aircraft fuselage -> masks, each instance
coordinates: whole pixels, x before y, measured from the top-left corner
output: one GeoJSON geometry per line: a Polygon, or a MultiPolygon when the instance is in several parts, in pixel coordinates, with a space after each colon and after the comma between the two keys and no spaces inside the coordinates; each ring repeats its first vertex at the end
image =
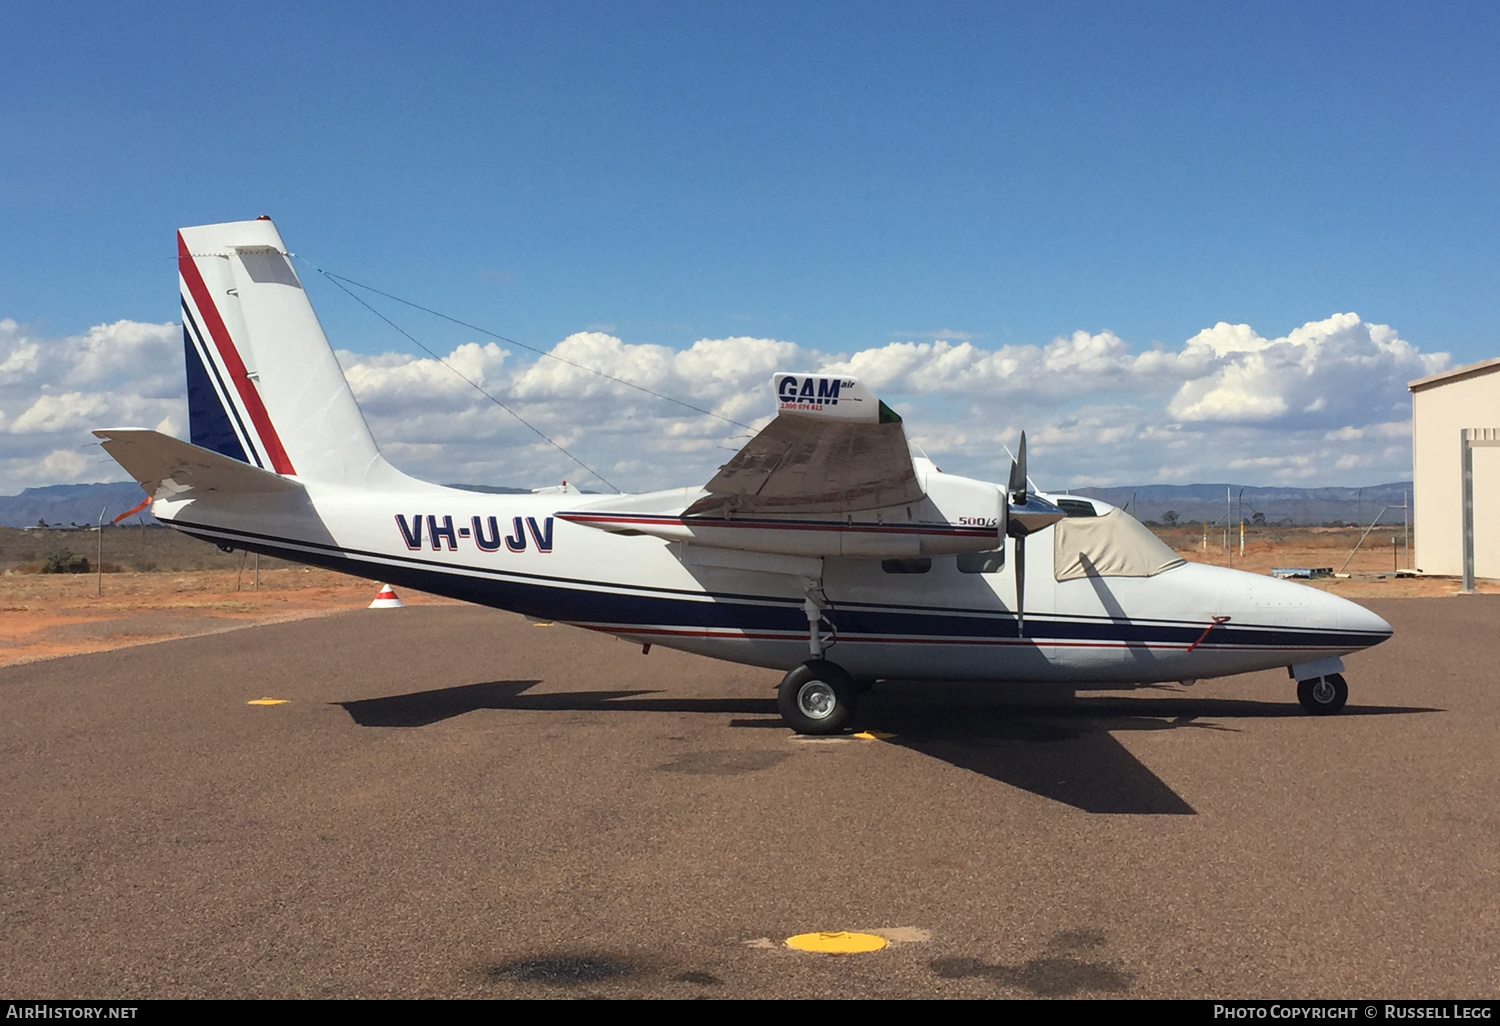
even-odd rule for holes
{"type": "MultiPolygon", "coordinates": [[[[809,627],[804,611],[805,579],[785,570],[793,557],[762,557],[765,569],[697,563],[688,546],[655,536],[608,533],[571,522],[557,514],[596,506],[621,507],[623,497],[536,495],[494,495],[437,487],[389,494],[308,482],[306,494],[238,496],[230,508],[203,499],[157,502],[153,512],[166,522],[218,544],[272,554],[446,596],[735,662],[787,670],[809,659],[809,627]]],[[[1310,587],[1220,567],[1186,562],[1151,576],[1054,579],[1050,527],[1030,539],[1024,626],[1015,617],[1014,541],[982,572],[964,572],[960,554],[907,560],[829,557],[814,561],[827,605],[822,614],[823,653],[856,677],[1126,684],[1205,678],[1323,660],[1377,644],[1391,634],[1385,620],[1357,605],[1310,587]]],[[[687,502],[697,489],[635,497],[643,509],[687,502]]]]}

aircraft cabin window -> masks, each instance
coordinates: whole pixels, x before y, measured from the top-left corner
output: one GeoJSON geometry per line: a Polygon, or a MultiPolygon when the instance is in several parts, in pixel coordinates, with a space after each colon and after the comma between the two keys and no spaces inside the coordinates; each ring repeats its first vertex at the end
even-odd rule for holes
{"type": "Polygon", "coordinates": [[[985,574],[992,574],[1000,572],[1004,567],[1004,550],[999,550],[991,551],[963,553],[957,555],[957,567],[960,572],[972,574],[978,573],[985,574]]]}
{"type": "Polygon", "coordinates": [[[930,571],[932,563],[931,558],[923,557],[908,559],[888,559],[882,561],[882,567],[885,572],[891,574],[923,574],[930,571]]]}

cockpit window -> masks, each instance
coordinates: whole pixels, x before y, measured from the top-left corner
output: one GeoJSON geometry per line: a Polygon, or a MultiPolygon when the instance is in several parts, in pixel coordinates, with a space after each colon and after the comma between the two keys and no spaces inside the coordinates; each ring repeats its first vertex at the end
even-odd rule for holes
{"type": "Polygon", "coordinates": [[[1053,498],[1054,503],[1066,513],[1068,517],[1097,517],[1098,513],[1093,503],[1086,500],[1073,498],[1053,498]]]}
{"type": "Polygon", "coordinates": [[[1054,564],[1056,581],[1062,581],[1090,577],[1148,577],[1186,562],[1141,523],[1119,509],[1111,508],[1101,515],[1090,517],[1069,517],[1054,524],[1054,564]]]}

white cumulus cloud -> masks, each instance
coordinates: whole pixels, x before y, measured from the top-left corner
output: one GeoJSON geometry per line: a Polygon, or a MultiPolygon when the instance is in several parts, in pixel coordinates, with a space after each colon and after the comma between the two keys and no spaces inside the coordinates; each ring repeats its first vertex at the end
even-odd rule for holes
{"type": "Polygon", "coordinates": [[[0,491],[13,494],[28,486],[86,481],[123,479],[124,473],[98,449],[89,429],[104,426],[177,424],[184,423],[184,381],[181,329],[178,325],[121,321],[96,326],[79,335],[57,338],[36,334],[14,319],[0,319],[0,491]]]}
{"type": "Polygon", "coordinates": [[[1198,372],[1184,380],[1168,405],[1168,412],[1181,421],[1265,422],[1287,417],[1334,426],[1356,423],[1377,412],[1386,417],[1410,408],[1405,382],[1442,370],[1447,364],[1446,353],[1422,353],[1388,326],[1363,322],[1355,313],[1341,313],[1321,321],[1308,323],[1281,338],[1264,339],[1245,325],[1219,324],[1189,339],[1183,350],[1184,362],[1193,361],[1198,372]]]}
{"type": "MultiPolygon", "coordinates": [[[[604,488],[557,447],[567,449],[613,484],[631,490],[703,483],[775,410],[768,381],[776,370],[825,370],[858,376],[904,415],[909,436],[947,470],[1001,481],[1020,430],[1028,431],[1032,474],[1043,487],[1222,480],[1254,484],[1357,484],[1400,479],[1410,474],[1409,380],[1447,368],[1447,354],[1422,351],[1389,328],[1343,312],[1271,339],[1245,325],[1217,324],[1176,345],[1136,346],[1111,332],[1072,332],[1043,343],[984,348],[957,331],[841,352],[822,351],[784,340],[744,337],[705,339],[679,350],[591,329],[567,336],[543,359],[491,342],[462,344],[440,359],[398,353],[362,354],[343,349],[336,353],[377,440],[393,463],[428,480],[533,486],[567,478],[584,487],[604,488]],[[683,401],[676,405],[621,381],[683,401]]],[[[8,319],[0,320],[0,472],[10,492],[29,485],[124,477],[92,443],[91,427],[138,423],[181,434],[186,424],[180,327],[120,321],[65,338],[45,338],[8,319]]]]}

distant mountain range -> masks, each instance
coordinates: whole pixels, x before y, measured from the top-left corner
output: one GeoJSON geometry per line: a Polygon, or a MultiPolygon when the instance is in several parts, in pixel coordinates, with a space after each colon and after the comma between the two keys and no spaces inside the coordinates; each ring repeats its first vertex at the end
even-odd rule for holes
{"type": "MultiPolygon", "coordinates": [[[[105,510],[105,522],[109,523],[114,517],[138,505],[146,497],[143,488],[132,482],[43,486],[27,489],[17,495],[0,497],[0,527],[25,528],[44,525],[52,527],[94,526],[99,520],[101,509],[105,510]]],[[[530,489],[488,485],[454,484],[446,486],[494,494],[529,494],[530,489]]],[[[126,524],[160,524],[149,512],[143,511],[127,519],[126,524]]]]}
{"type": "MultiPolygon", "coordinates": [[[[105,522],[138,505],[146,496],[140,485],[133,482],[60,485],[29,488],[18,495],[0,497],[0,526],[20,528],[37,526],[42,523],[52,527],[93,526],[99,521],[101,509],[105,511],[105,522]]],[[[125,521],[130,524],[158,524],[149,512],[143,511],[125,521]]]]}
{"type": "MultiPolygon", "coordinates": [[[[1410,494],[1411,482],[1399,482],[1362,488],[1317,488],[1255,487],[1218,484],[1152,485],[1073,489],[1072,494],[1095,497],[1124,508],[1143,521],[1166,522],[1174,512],[1179,523],[1221,522],[1226,513],[1226,488],[1231,500],[1230,521],[1243,517],[1252,523],[1257,513],[1269,524],[1316,525],[1331,523],[1368,525],[1384,506],[1399,507],[1386,512],[1382,523],[1400,524],[1403,493],[1410,494]]],[[[16,527],[92,525],[98,521],[101,508],[106,510],[105,522],[138,504],[145,496],[138,484],[128,483],[59,485],[30,488],[15,496],[0,496],[0,527],[16,527]]],[[[448,486],[495,494],[528,494],[530,489],[485,485],[457,484],[448,486]]],[[[128,523],[158,523],[145,511],[129,519],[128,523]]]]}
{"type": "Polygon", "coordinates": [[[467,484],[447,484],[442,487],[447,487],[491,494],[530,494],[531,489],[502,486],[467,484]]]}
{"type": "Polygon", "coordinates": [[[1257,513],[1269,524],[1316,525],[1336,523],[1368,526],[1385,506],[1397,507],[1386,511],[1380,522],[1393,525],[1402,523],[1401,505],[1410,498],[1412,482],[1400,482],[1357,488],[1309,488],[1240,486],[1223,484],[1155,485],[1073,489],[1071,493],[1100,499],[1125,509],[1143,521],[1168,522],[1174,512],[1179,523],[1222,523],[1227,511],[1230,521],[1254,522],[1257,513]]]}

